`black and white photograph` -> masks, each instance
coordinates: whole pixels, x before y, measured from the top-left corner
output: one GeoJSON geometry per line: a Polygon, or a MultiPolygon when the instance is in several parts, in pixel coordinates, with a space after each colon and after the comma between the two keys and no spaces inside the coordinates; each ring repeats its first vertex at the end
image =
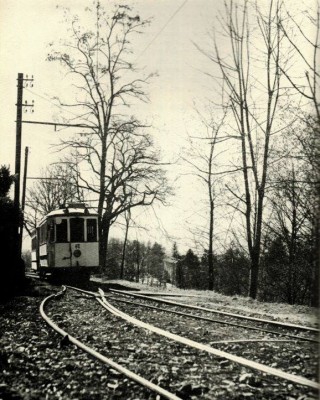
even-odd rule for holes
{"type": "Polygon", "coordinates": [[[0,400],[318,400],[320,385],[319,356],[320,173],[320,0],[0,0],[0,232],[1,254],[0,279],[0,400]]]}

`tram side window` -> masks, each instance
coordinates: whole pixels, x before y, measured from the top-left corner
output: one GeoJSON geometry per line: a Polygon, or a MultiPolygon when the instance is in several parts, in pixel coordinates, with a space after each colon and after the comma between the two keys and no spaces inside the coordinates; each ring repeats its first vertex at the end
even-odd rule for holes
{"type": "Polygon", "coordinates": [[[56,242],[61,243],[63,243],[68,242],[68,238],[67,231],[68,231],[67,224],[67,219],[63,219],[59,220],[59,224],[57,220],[56,222],[56,242]]]}
{"type": "Polygon", "coordinates": [[[40,244],[42,244],[46,243],[47,239],[47,225],[45,222],[40,228],[40,244]]]}
{"type": "Polygon", "coordinates": [[[50,220],[48,223],[48,239],[50,243],[53,243],[54,241],[54,224],[53,220],[50,220]]]}
{"type": "Polygon", "coordinates": [[[87,241],[90,242],[96,242],[97,240],[97,220],[91,218],[86,220],[87,222],[87,241]]]}
{"type": "Polygon", "coordinates": [[[36,249],[36,237],[33,237],[32,240],[31,244],[32,250],[33,251],[37,250],[36,249]]]}
{"type": "Polygon", "coordinates": [[[82,218],[71,218],[70,221],[70,241],[73,242],[84,242],[84,219],[82,218]]]}

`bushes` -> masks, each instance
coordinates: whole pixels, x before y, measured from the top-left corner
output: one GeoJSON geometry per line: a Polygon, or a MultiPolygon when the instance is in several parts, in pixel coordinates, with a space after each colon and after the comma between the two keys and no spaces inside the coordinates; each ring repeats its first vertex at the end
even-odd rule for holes
{"type": "Polygon", "coordinates": [[[312,244],[301,239],[296,243],[294,256],[290,255],[287,247],[281,237],[277,236],[269,243],[261,260],[260,288],[259,299],[266,301],[285,302],[291,304],[300,304],[311,305],[313,285],[312,278],[312,244]]]}
{"type": "MultiPolygon", "coordinates": [[[[291,304],[301,304],[310,305],[312,296],[312,242],[301,239],[296,243],[295,257],[290,256],[287,246],[281,237],[274,237],[265,248],[261,257],[260,268],[258,299],[262,301],[275,302],[285,302],[291,304]]],[[[128,241],[125,256],[124,279],[146,282],[150,284],[165,285],[168,281],[182,289],[189,289],[208,290],[208,254],[206,250],[200,259],[190,248],[185,254],[179,254],[176,243],[173,247],[172,257],[166,256],[164,248],[159,243],[147,244],[136,241],[128,241]]],[[[214,256],[214,290],[220,293],[231,296],[248,296],[250,261],[246,253],[233,243],[224,253],[214,256]]],[[[112,279],[119,279],[123,247],[123,243],[116,239],[111,239],[109,245],[107,276],[112,279]]]]}
{"type": "Polygon", "coordinates": [[[19,256],[19,245],[18,228],[20,221],[21,215],[15,208],[12,200],[8,197],[8,193],[13,180],[11,179],[9,168],[2,166],[0,169],[0,241],[2,249],[1,254],[3,258],[7,262],[3,262],[0,271],[0,300],[4,300],[18,292],[22,288],[24,277],[24,262],[19,256]]]}

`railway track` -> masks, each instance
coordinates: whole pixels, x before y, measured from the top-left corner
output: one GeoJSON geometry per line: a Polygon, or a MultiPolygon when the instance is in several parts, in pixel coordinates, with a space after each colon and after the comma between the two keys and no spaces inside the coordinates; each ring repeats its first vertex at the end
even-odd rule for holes
{"type": "MultiPolygon", "coordinates": [[[[166,398],[188,398],[187,394],[200,396],[202,398],[233,398],[229,393],[234,389],[234,385],[247,386],[253,391],[252,398],[269,398],[260,396],[258,392],[262,391],[265,397],[268,390],[275,391],[290,387],[290,391],[315,395],[315,391],[319,388],[317,383],[313,380],[295,373],[290,373],[242,356],[226,350],[213,347],[214,340],[208,345],[192,338],[183,336],[177,333],[172,333],[167,325],[173,327],[173,320],[164,321],[168,316],[168,310],[163,311],[156,308],[145,307],[125,301],[118,297],[123,295],[117,293],[118,301],[130,311],[130,315],[111,304],[115,301],[115,292],[106,296],[103,292],[95,293],[77,289],[79,300],[82,305],[90,305],[91,314],[97,315],[104,320],[96,327],[87,327],[88,332],[93,331],[98,343],[94,342],[94,346],[103,350],[93,350],[100,354],[97,359],[110,365],[105,359],[106,343],[110,358],[118,359],[119,365],[127,362],[126,354],[139,360],[137,367],[137,360],[132,361],[135,371],[130,379],[135,379],[140,385],[146,383],[134,378],[141,370],[147,375],[144,379],[152,383],[164,383],[166,393],[160,393],[157,388],[145,386],[166,398]],[[156,320],[161,324],[161,328],[132,316],[131,312],[136,313],[138,309],[141,314],[147,312],[142,319],[148,317],[150,321],[156,320]],[[164,361],[161,365],[162,375],[152,370],[151,364],[158,365],[159,351],[164,361]],[[109,311],[103,315],[89,298],[96,298],[100,304],[109,311]],[[112,321],[113,332],[108,334],[108,330],[105,326],[110,326],[108,322],[112,321]],[[134,346],[132,335],[139,338],[138,343],[134,346]],[[180,365],[185,366],[181,377],[180,365]],[[135,349],[145,349],[137,353],[135,349]],[[158,349],[155,355],[154,348],[158,349]],[[114,330],[118,333],[115,337],[114,330]]],[[[67,307],[69,317],[73,322],[68,322],[66,327],[76,332],[81,322],[78,318],[79,313],[67,307]]],[[[72,342],[85,351],[94,356],[93,352],[88,351],[84,346],[90,347],[83,343],[79,345],[76,338],[65,330],[54,325],[54,321],[50,321],[52,327],[62,329],[59,333],[65,337],[72,338],[72,342]]],[[[222,345],[234,346],[234,340],[228,340],[224,337],[222,345]]],[[[255,341],[272,341],[270,338],[249,339],[251,345],[255,341]]],[[[185,316],[170,313],[178,324],[177,317],[185,321],[185,316]]],[[[51,296],[42,303],[42,313],[47,302],[57,297],[51,296]]],[[[196,337],[202,336],[203,328],[198,326],[196,337]]],[[[273,339],[278,345],[284,339],[273,339]]],[[[205,323],[212,325],[212,321],[201,320],[205,323]]]]}
{"type": "Polygon", "coordinates": [[[296,340],[301,340],[310,342],[319,343],[319,330],[315,328],[311,327],[258,318],[226,312],[215,309],[196,306],[169,300],[163,299],[153,296],[147,296],[136,293],[122,291],[110,289],[110,292],[118,295],[111,298],[115,301],[130,304],[140,307],[145,307],[178,315],[210,322],[222,325],[234,326],[246,330],[250,330],[296,340]],[[139,302],[128,301],[123,299],[130,297],[137,298],[139,302]],[[178,310],[187,309],[193,313],[187,313],[178,310]],[[220,318],[213,318],[212,315],[219,315],[220,318]],[[239,319],[246,322],[238,322],[239,319]],[[195,310],[199,314],[194,314],[195,310]]]}
{"type": "Polygon", "coordinates": [[[110,359],[99,352],[88,346],[61,328],[50,319],[46,314],[44,310],[46,303],[52,299],[56,299],[60,297],[65,293],[66,287],[64,286],[61,292],[49,296],[41,303],[40,307],[40,311],[41,315],[47,323],[67,341],[75,345],[80,349],[84,351],[92,356],[98,360],[120,372],[120,373],[133,380],[145,387],[159,394],[167,399],[177,400],[181,399],[179,397],[155,384],[145,379],[141,376],[131,371],[110,359]]]}

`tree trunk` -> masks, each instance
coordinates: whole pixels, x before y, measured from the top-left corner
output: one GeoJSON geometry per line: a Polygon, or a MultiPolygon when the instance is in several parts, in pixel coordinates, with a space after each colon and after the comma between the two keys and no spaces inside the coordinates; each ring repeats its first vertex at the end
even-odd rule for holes
{"type": "Polygon", "coordinates": [[[123,246],[122,257],[120,271],[120,279],[124,279],[124,269],[125,257],[127,244],[128,232],[129,228],[130,218],[126,218],[126,225],[125,236],[123,246]]]}
{"type": "Polygon", "coordinates": [[[136,282],[139,282],[140,276],[140,261],[141,263],[140,258],[140,245],[138,241],[137,243],[136,251],[137,255],[136,259],[137,263],[136,280],[136,282]]]}
{"type": "Polygon", "coordinates": [[[254,247],[251,256],[250,276],[249,279],[250,284],[249,289],[249,295],[252,299],[256,299],[257,295],[258,284],[259,268],[259,254],[260,242],[259,245],[254,247]]]}
{"type": "Polygon", "coordinates": [[[209,235],[209,241],[208,262],[208,289],[213,291],[214,287],[214,272],[213,251],[213,235],[214,215],[214,203],[211,199],[210,204],[210,214],[209,235]]]}
{"type": "Polygon", "coordinates": [[[101,272],[105,272],[106,271],[107,263],[107,256],[108,242],[110,227],[110,220],[106,218],[108,217],[104,214],[102,220],[100,224],[101,225],[100,230],[99,254],[99,261],[101,272]]]}
{"type": "Polygon", "coordinates": [[[318,196],[315,202],[314,229],[314,241],[313,252],[312,275],[312,283],[311,304],[312,307],[319,307],[319,288],[320,284],[319,279],[320,257],[320,201],[318,196]]]}
{"type": "Polygon", "coordinates": [[[258,194],[257,214],[256,219],[256,225],[254,231],[254,244],[250,253],[251,259],[251,265],[249,283],[249,295],[252,299],[256,299],[257,295],[260,261],[261,242],[262,230],[263,212],[264,190],[264,185],[263,188],[260,188],[258,194]]]}

